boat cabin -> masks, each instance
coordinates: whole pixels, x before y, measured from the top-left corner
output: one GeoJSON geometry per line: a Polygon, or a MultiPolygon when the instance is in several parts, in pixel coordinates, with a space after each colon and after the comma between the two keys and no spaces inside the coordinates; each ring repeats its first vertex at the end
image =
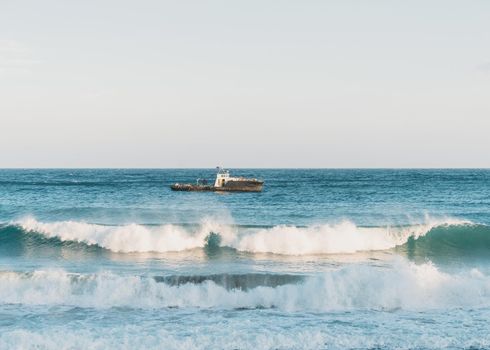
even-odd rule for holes
{"type": "Polygon", "coordinates": [[[228,170],[218,167],[218,171],[215,182],[214,187],[223,187],[231,178],[228,170]]]}

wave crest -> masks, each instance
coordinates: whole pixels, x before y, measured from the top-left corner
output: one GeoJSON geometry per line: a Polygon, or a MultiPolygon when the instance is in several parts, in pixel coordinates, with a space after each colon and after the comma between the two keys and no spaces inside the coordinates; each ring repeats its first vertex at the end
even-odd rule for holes
{"type": "Polygon", "coordinates": [[[180,251],[204,247],[210,232],[220,232],[221,237],[230,232],[229,226],[222,225],[209,221],[203,222],[197,230],[190,231],[181,226],[169,224],[153,227],[136,224],[132,224],[121,226],[109,226],[72,221],[65,221],[45,223],[37,221],[33,218],[27,218],[15,223],[25,231],[41,234],[48,238],[56,238],[62,241],[72,241],[84,243],[88,245],[96,245],[117,252],[127,253],[134,252],[165,252],[180,251]]]}
{"type": "Polygon", "coordinates": [[[466,221],[451,219],[438,220],[428,218],[426,223],[410,226],[360,227],[349,221],[344,221],[337,224],[328,224],[305,227],[281,226],[260,229],[254,228],[241,228],[236,226],[224,225],[211,221],[205,221],[199,226],[192,228],[170,224],[158,226],[149,226],[134,224],[119,226],[108,226],[72,221],[65,221],[44,223],[31,218],[27,218],[14,224],[27,233],[35,233],[49,239],[57,239],[63,242],[75,242],[107,249],[116,252],[128,253],[133,252],[175,252],[198,248],[215,248],[223,246],[250,253],[269,253],[289,255],[338,254],[391,249],[420,239],[437,228],[457,229],[474,225],[466,221]]]}

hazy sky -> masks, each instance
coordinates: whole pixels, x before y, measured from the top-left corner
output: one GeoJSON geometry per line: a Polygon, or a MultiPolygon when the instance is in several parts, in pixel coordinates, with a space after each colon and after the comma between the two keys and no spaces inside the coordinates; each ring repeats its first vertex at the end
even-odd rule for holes
{"type": "Polygon", "coordinates": [[[0,0],[0,167],[213,167],[220,164],[229,167],[490,167],[490,1],[348,1],[226,1],[18,0],[0,0]]]}

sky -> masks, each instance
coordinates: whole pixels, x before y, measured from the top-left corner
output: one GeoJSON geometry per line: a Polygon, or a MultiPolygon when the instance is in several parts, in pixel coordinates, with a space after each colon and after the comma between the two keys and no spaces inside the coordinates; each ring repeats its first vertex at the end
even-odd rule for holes
{"type": "Polygon", "coordinates": [[[147,167],[151,168],[196,167],[315,167],[324,168],[369,167],[490,167],[490,1],[417,0],[409,1],[286,1],[242,1],[84,0],[0,0],[0,167],[147,167]]]}

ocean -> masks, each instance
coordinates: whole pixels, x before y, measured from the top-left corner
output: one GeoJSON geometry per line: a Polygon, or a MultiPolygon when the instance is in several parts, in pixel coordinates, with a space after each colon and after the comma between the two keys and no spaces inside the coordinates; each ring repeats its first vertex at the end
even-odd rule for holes
{"type": "Polygon", "coordinates": [[[482,349],[490,347],[490,169],[236,169],[231,174],[265,179],[263,193],[224,193],[172,192],[169,187],[173,182],[194,182],[196,178],[214,179],[215,169],[0,169],[0,349],[482,349]]]}

